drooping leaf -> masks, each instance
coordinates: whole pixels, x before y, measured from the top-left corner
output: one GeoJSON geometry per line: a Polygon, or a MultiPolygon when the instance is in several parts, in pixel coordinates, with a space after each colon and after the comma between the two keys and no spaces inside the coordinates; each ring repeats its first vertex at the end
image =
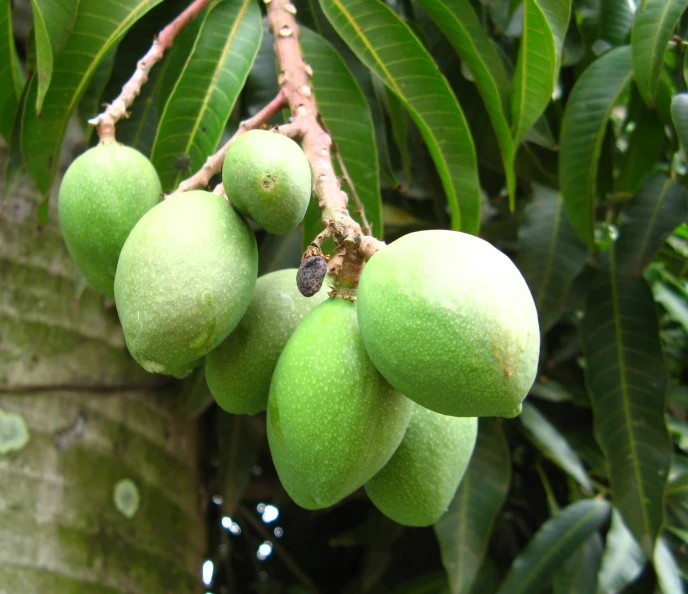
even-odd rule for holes
{"type": "Polygon", "coordinates": [[[662,594],[684,594],[685,589],[680,567],[665,538],[661,537],[658,541],[653,560],[655,571],[657,575],[657,580],[662,594]]]}
{"type": "Polygon", "coordinates": [[[620,514],[614,508],[612,512],[611,527],[606,538],[606,542],[598,577],[597,594],[615,594],[622,591],[627,585],[636,579],[643,569],[645,562],[645,555],[633,536],[624,523],[620,514]]]}
{"type": "Polygon", "coordinates": [[[597,576],[603,549],[601,536],[595,531],[573,555],[569,558],[555,575],[553,581],[553,588],[554,594],[594,594],[597,584],[597,576]]]}
{"type": "MultiPolygon", "coordinates": [[[[22,130],[22,152],[29,172],[41,192],[45,194],[49,191],[56,170],[58,154],[70,116],[84,92],[93,73],[108,51],[137,20],[162,0],[121,0],[117,2],[104,2],[100,0],[80,0],[76,21],[67,43],[55,60],[51,85],[44,98],[42,109],[42,117],[38,117],[33,109],[24,110],[22,130]]],[[[38,91],[38,81],[35,75],[29,83],[28,105],[35,103],[38,91]]]]}
{"type": "Polygon", "coordinates": [[[384,98],[389,118],[391,131],[393,139],[400,157],[405,178],[405,182],[408,187],[413,186],[413,178],[411,162],[411,152],[408,147],[409,137],[409,122],[407,112],[399,98],[380,82],[376,79],[373,83],[378,83],[381,87],[379,95],[384,98]]]}
{"type": "Polygon", "coordinates": [[[539,377],[535,382],[531,389],[530,394],[539,398],[552,402],[563,402],[572,400],[572,395],[561,383],[547,378],[539,377]]]}
{"type": "Polygon", "coordinates": [[[24,85],[24,78],[20,68],[15,47],[11,15],[11,0],[0,0],[0,133],[9,144],[15,117],[24,85]]]}
{"type": "Polygon", "coordinates": [[[498,420],[482,417],[479,422],[479,432],[474,452],[465,475],[446,513],[435,525],[435,530],[440,546],[443,564],[449,576],[452,594],[457,594],[469,591],[485,556],[494,521],[502,506],[508,492],[511,476],[511,463],[508,445],[498,420]]]}
{"type": "Polygon", "coordinates": [[[319,0],[324,12],[336,30],[362,62],[372,70],[402,101],[409,111],[428,146],[442,181],[451,213],[453,228],[474,234],[478,232],[480,223],[480,189],[474,144],[464,115],[446,80],[440,73],[435,62],[408,27],[392,10],[382,3],[368,3],[355,0],[319,0]]]}
{"type": "Polygon", "coordinates": [[[432,18],[449,40],[471,73],[491,120],[500,149],[512,208],[515,200],[515,178],[514,167],[515,151],[506,114],[509,107],[509,80],[501,58],[482,26],[473,8],[468,0],[419,0],[419,3],[432,18]]]}
{"type": "Polygon", "coordinates": [[[519,144],[542,114],[550,101],[558,79],[562,48],[568,25],[571,8],[571,0],[523,0],[523,30],[514,77],[511,109],[512,119],[512,134],[515,144],[519,144]]]}
{"type": "MultiPolygon", "coordinates": [[[[382,203],[380,191],[378,157],[373,120],[365,97],[343,59],[327,41],[309,29],[302,28],[300,40],[304,58],[314,71],[312,83],[320,113],[335,142],[364,208],[367,219],[372,226],[374,237],[383,238],[382,203]]],[[[349,207],[352,212],[356,207],[350,191],[344,182],[343,189],[349,193],[349,207]]]]}
{"type": "Polygon", "coordinates": [[[579,457],[562,434],[533,404],[526,402],[518,418],[528,433],[543,453],[569,475],[588,492],[593,493],[592,484],[579,457]]]}
{"type": "Polygon", "coordinates": [[[536,594],[546,587],[563,564],[608,518],[611,508],[607,501],[595,499],[583,499],[568,506],[544,523],[513,562],[510,570],[497,593],[500,594],[536,594]]]}
{"type": "Polygon", "coordinates": [[[648,264],[652,261],[670,233],[688,217],[688,189],[674,182],[663,174],[653,174],[648,176],[634,197],[623,207],[621,233],[616,245],[616,253],[619,273],[627,276],[640,277],[648,264]]]}
{"type": "Polygon", "coordinates": [[[34,26],[37,75],[38,83],[35,108],[37,113],[41,113],[43,102],[52,78],[55,58],[65,45],[74,27],[79,7],[79,0],[31,0],[34,18],[34,26]]]}
{"type": "Polygon", "coordinates": [[[79,122],[87,139],[94,133],[93,129],[88,123],[88,119],[92,118],[102,111],[103,105],[103,94],[115,64],[115,59],[117,54],[118,44],[115,44],[108,52],[96,69],[80,102],[77,110],[79,122]]]}
{"type": "Polygon", "coordinates": [[[688,5],[688,0],[644,0],[643,6],[636,13],[632,29],[631,40],[633,59],[633,70],[636,83],[641,94],[648,105],[654,105],[664,61],[664,55],[674,29],[682,13],[688,5]]]}
{"type": "Polygon", "coordinates": [[[192,172],[201,168],[209,155],[215,151],[235,103],[242,89],[260,46],[263,29],[258,5],[250,0],[223,0],[207,13],[203,21],[194,46],[160,116],[157,133],[150,158],[159,173],[164,192],[172,191],[184,177],[188,177],[187,168],[192,172]]]}
{"type": "Polygon", "coordinates": [[[586,360],[586,381],[593,405],[595,433],[607,459],[614,504],[647,555],[651,557],[663,520],[663,500],[671,454],[671,446],[664,420],[665,399],[668,380],[663,358],[653,296],[644,279],[627,279],[616,274],[612,249],[610,270],[601,271],[590,287],[586,301],[585,316],[580,325],[580,333],[586,360]]]}
{"type": "Polygon", "coordinates": [[[561,194],[552,189],[534,183],[533,190],[533,201],[525,208],[523,221],[519,229],[519,249],[516,263],[526,279],[536,302],[542,332],[546,332],[557,320],[561,314],[570,285],[583,268],[587,258],[587,251],[574,231],[568,219],[561,194]]]}
{"type": "Polygon", "coordinates": [[[576,82],[567,103],[561,128],[559,171],[560,186],[567,212],[572,225],[587,247],[592,250],[594,246],[595,203],[597,192],[598,162],[610,114],[619,96],[629,82],[631,75],[631,51],[629,46],[622,46],[609,52],[591,64],[576,82]]]}
{"type": "Polygon", "coordinates": [[[621,45],[625,43],[632,26],[634,14],[631,4],[627,1],[611,0],[601,0],[600,6],[599,27],[599,32],[600,38],[607,41],[615,46],[621,45]]]}
{"type": "Polygon", "coordinates": [[[688,93],[678,93],[672,98],[671,107],[671,112],[672,118],[677,135],[684,152],[685,154],[688,149],[688,93]]]}

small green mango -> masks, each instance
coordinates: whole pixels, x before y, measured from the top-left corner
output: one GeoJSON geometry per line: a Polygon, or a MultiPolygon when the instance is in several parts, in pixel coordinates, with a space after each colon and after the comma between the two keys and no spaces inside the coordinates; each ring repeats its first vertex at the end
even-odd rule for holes
{"type": "Polygon", "coordinates": [[[225,191],[230,202],[239,212],[252,219],[270,233],[285,234],[292,230],[303,220],[311,195],[311,172],[309,163],[301,147],[294,141],[279,133],[262,130],[252,130],[240,135],[231,145],[223,163],[222,178],[225,191]]]}
{"type": "Polygon", "coordinates": [[[60,186],[58,198],[58,215],[64,240],[71,257],[88,282],[104,295],[114,298],[114,279],[119,255],[127,237],[139,219],[162,199],[163,194],[158,176],[151,162],[140,152],[132,148],[117,144],[100,144],[88,150],[77,158],[68,168],[60,186]]]}
{"type": "Polygon", "coordinates": [[[422,527],[434,524],[446,511],[466,470],[474,448],[477,434],[477,418],[445,416],[415,405],[407,431],[400,445],[388,463],[365,485],[365,489],[373,504],[386,516],[403,525],[422,527]]]}
{"type": "Polygon", "coordinates": [[[272,375],[280,355],[289,338],[309,311],[327,299],[329,287],[325,285],[314,296],[307,298],[300,294],[296,284],[297,269],[288,269],[273,272],[258,278],[249,307],[239,324],[221,345],[206,356],[206,377],[209,388],[217,403],[226,411],[235,414],[246,414],[253,415],[266,409],[272,375]]]}
{"type": "Polygon", "coordinates": [[[403,394],[422,406],[445,415],[473,417],[484,416],[516,416],[535,379],[539,359],[540,333],[536,308],[528,286],[519,271],[509,258],[487,242],[474,236],[454,231],[432,230],[405,235],[373,255],[362,272],[358,292],[358,317],[362,338],[369,356],[380,373],[403,394]]]}
{"type": "Polygon", "coordinates": [[[149,372],[180,376],[186,374],[211,350],[221,343],[236,326],[247,309],[256,280],[257,270],[257,248],[255,239],[246,221],[231,208],[223,197],[206,191],[192,191],[170,197],[149,211],[135,226],[122,249],[115,279],[115,301],[129,352],[149,372]]]}
{"type": "Polygon", "coordinates": [[[333,298],[319,305],[308,314],[289,340],[278,361],[271,383],[267,412],[267,433],[274,464],[284,488],[297,504],[307,509],[325,508],[336,503],[363,485],[384,466],[401,442],[412,412],[412,403],[391,387],[374,368],[361,342],[354,303],[340,298],[333,298]]]}

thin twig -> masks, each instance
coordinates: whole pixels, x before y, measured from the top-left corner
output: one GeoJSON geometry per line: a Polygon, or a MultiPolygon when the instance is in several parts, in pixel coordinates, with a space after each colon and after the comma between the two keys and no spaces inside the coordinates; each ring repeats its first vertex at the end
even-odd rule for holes
{"type": "Polygon", "coordinates": [[[92,126],[97,127],[97,133],[101,142],[115,142],[115,124],[121,119],[127,115],[127,110],[139,94],[143,85],[148,79],[149,72],[154,65],[161,60],[165,51],[170,48],[177,34],[199,14],[211,0],[195,0],[170,23],[166,26],[154,40],[151,47],[142,59],[138,61],[136,71],[123,87],[121,93],[112,103],[108,105],[105,111],[87,122],[92,126]]]}

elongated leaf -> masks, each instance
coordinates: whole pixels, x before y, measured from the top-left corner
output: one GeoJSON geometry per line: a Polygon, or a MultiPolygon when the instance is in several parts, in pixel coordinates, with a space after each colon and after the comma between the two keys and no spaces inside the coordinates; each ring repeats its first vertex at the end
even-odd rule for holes
{"type": "Polygon", "coordinates": [[[561,314],[570,285],[583,268],[587,258],[587,250],[575,233],[568,219],[561,194],[552,189],[535,184],[532,203],[525,208],[523,221],[519,229],[519,249],[516,263],[526,279],[536,302],[542,332],[546,332],[557,320],[561,314]]]}
{"type": "Polygon", "coordinates": [[[96,69],[80,102],[77,109],[79,122],[87,139],[94,133],[94,129],[88,124],[88,119],[95,117],[101,110],[103,103],[103,94],[112,72],[117,54],[118,44],[115,44],[108,52],[96,69]]]}
{"type": "MultiPolygon", "coordinates": [[[[24,110],[22,130],[22,152],[29,172],[41,192],[45,194],[49,191],[57,165],[57,155],[71,114],[82,96],[93,73],[108,51],[122,36],[132,24],[161,0],[121,0],[117,2],[98,0],[80,0],[76,21],[66,45],[55,60],[51,85],[44,98],[41,118],[31,109],[24,110]]],[[[29,83],[28,105],[35,103],[38,92],[38,81],[35,75],[29,83]]]]}
{"type": "Polygon", "coordinates": [[[174,190],[183,177],[188,177],[187,166],[193,171],[200,169],[209,155],[215,151],[235,103],[245,82],[259,48],[263,30],[258,5],[251,0],[224,0],[207,13],[197,36],[195,45],[181,73],[162,113],[152,151],[151,159],[159,174],[165,193],[174,190]],[[179,159],[185,159],[184,166],[180,168],[179,159]]]}
{"type": "Polygon", "coordinates": [[[680,568],[667,542],[664,538],[660,538],[657,544],[653,561],[658,583],[662,594],[683,594],[685,590],[680,568]]]}
{"type": "Polygon", "coordinates": [[[74,26],[80,0],[31,0],[34,18],[35,49],[36,53],[38,87],[36,101],[36,111],[40,113],[45,95],[52,79],[54,59],[66,43],[74,26]]]}
{"type": "Polygon", "coordinates": [[[449,40],[461,58],[462,62],[469,68],[490,118],[499,144],[512,208],[515,200],[515,178],[514,167],[515,151],[506,114],[509,104],[509,80],[502,61],[495,47],[484,30],[473,8],[468,0],[419,0],[419,3],[432,18],[449,40]]]}
{"type": "MultiPolygon", "coordinates": [[[[305,61],[313,67],[314,75],[312,81],[319,110],[329,131],[332,135],[364,207],[367,219],[371,223],[374,235],[379,238],[383,237],[382,202],[380,191],[378,158],[373,120],[369,107],[364,95],[344,61],[331,45],[317,34],[306,28],[302,28],[300,41],[305,61]]],[[[355,202],[350,197],[349,208],[355,210],[355,202]]]]}
{"type": "Polygon", "coordinates": [[[634,13],[630,3],[624,0],[601,0],[600,8],[599,27],[600,38],[610,42],[613,46],[621,45],[625,43],[632,26],[633,22],[634,13]]]}
{"type": "Polygon", "coordinates": [[[588,248],[593,250],[594,244],[595,205],[598,163],[610,113],[619,96],[629,82],[631,75],[631,51],[629,46],[623,46],[610,51],[592,64],[577,81],[568,100],[561,129],[559,171],[560,186],[567,212],[573,227],[588,248]]]}
{"type": "Polygon", "coordinates": [[[672,97],[671,110],[672,119],[676,133],[685,155],[688,150],[688,93],[678,93],[672,97]]]}
{"type": "Polygon", "coordinates": [[[377,82],[382,87],[380,94],[383,98],[387,108],[393,140],[399,153],[402,164],[402,168],[406,178],[405,182],[408,187],[413,186],[413,178],[411,162],[411,152],[408,147],[409,137],[409,116],[400,99],[380,82],[376,79],[373,83],[377,82]]]}
{"type": "Polygon", "coordinates": [[[640,277],[648,264],[652,261],[670,233],[688,217],[688,190],[662,174],[654,174],[647,177],[643,184],[632,200],[627,203],[622,212],[622,221],[621,234],[616,246],[616,251],[619,273],[627,276],[640,277]]]}
{"type": "Polygon", "coordinates": [[[509,488],[511,471],[509,448],[498,420],[481,417],[479,424],[479,432],[474,452],[465,475],[446,513],[435,525],[435,531],[440,545],[443,564],[449,576],[452,594],[468,592],[475,579],[485,556],[494,521],[504,502],[509,488]]]}
{"type": "Polygon", "coordinates": [[[593,487],[581,461],[566,439],[552,423],[533,405],[529,403],[524,403],[522,412],[518,417],[524,427],[542,451],[561,468],[573,478],[581,486],[589,492],[593,492],[593,487]]]}
{"type": "Polygon", "coordinates": [[[649,287],[643,279],[627,279],[616,275],[612,250],[610,271],[601,271],[590,287],[586,301],[585,316],[579,327],[586,361],[586,381],[593,405],[595,433],[607,459],[615,506],[647,555],[651,557],[663,520],[663,500],[671,454],[671,446],[664,420],[665,399],[668,379],[663,359],[653,297],[649,287]]]}
{"type": "Polygon", "coordinates": [[[362,62],[372,70],[402,101],[409,111],[427,144],[442,181],[451,212],[452,228],[474,234],[478,232],[480,224],[480,188],[474,144],[464,115],[445,78],[439,73],[437,65],[408,27],[392,10],[382,3],[353,0],[319,0],[324,12],[336,30],[362,62]]]}
{"type": "Polygon", "coordinates": [[[603,549],[602,540],[599,534],[595,532],[589,536],[577,552],[571,556],[554,576],[553,585],[554,594],[594,594],[597,584],[597,576],[603,549]]]}
{"type": "Polygon", "coordinates": [[[683,11],[688,5],[688,0],[646,0],[635,16],[631,37],[634,77],[640,93],[649,105],[653,105],[658,90],[665,52],[674,29],[683,11]]]}
{"type": "Polygon", "coordinates": [[[510,570],[497,593],[500,594],[536,594],[546,587],[562,564],[594,533],[609,516],[610,506],[605,500],[584,499],[570,505],[544,523],[513,562],[510,570]]]}
{"type": "Polygon", "coordinates": [[[611,527],[607,535],[606,543],[598,576],[597,594],[615,594],[622,591],[626,586],[637,578],[643,569],[645,562],[645,555],[624,523],[620,514],[614,509],[612,513],[611,527]]]}
{"type": "Polygon", "coordinates": [[[15,116],[21,96],[24,80],[19,65],[15,47],[11,15],[11,0],[0,0],[0,133],[9,144],[15,116]]]}
{"type": "Polygon", "coordinates": [[[550,101],[558,79],[562,48],[567,29],[571,7],[571,0],[523,0],[523,30],[514,78],[511,109],[512,117],[512,134],[515,144],[519,144],[542,114],[550,101]]]}

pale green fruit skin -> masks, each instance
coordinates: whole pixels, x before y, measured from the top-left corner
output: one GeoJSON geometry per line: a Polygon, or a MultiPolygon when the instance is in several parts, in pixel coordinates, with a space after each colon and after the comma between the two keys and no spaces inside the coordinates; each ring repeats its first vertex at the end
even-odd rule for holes
{"type": "Polygon", "coordinates": [[[252,219],[270,233],[285,234],[292,230],[303,220],[311,195],[311,169],[304,152],[296,142],[278,133],[261,130],[252,130],[240,135],[232,144],[225,158],[222,173],[223,184],[228,199],[239,212],[252,219]]]}
{"type": "Polygon", "coordinates": [[[291,337],[281,355],[272,378],[267,411],[267,434],[273,461],[280,479],[287,492],[297,504],[307,509],[325,508],[336,503],[363,485],[384,466],[401,442],[412,412],[412,403],[391,387],[374,368],[367,355],[360,339],[354,303],[340,298],[333,298],[319,305],[308,314],[291,337]]]}
{"type": "Polygon", "coordinates": [[[152,164],[143,154],[132,148],[117,144],[101,144],[88,150],[77,158],[68,168],[59,189],[58,204],[58,214],[65,243],[72,258],[88,282],[104,295],[114,298],[114,279],[120,252],[128,235],[140,218],[160,201],[163,195],[160,181],[152,164]]]}
{"type": "Polygon", "coordinates": [[[115,279],[115,301],[129,352],[147,371],[178,376],[192,369],[204,355],[221,343],[236,326],[248,307],[257,276],[257,248],[255,239],[246,221],[231,208],[222,196],[203,191],[191,191],[170,197],[147,213],[133,229],[122,250],[115,279]]]}
{"type": "Polygon", "coordinates": [[[328,298],[329,287],[325,283],[319,292],[307,299],[298,290],[296,282],[297,268],[273,272],[258,278],[248,309],[238,325],[221,345],[206,356],[206,377],[209,388],[219,406],[229,413],[254,415],[266,409],[272,375],[280,355],[288,340],[307,313],[328,298]]]}
{"type": "Polygon", "coordinates": [[[365,489],[373,504],[386,516],[402,525],[422,527],[431,525],[438,521],[447,509],[466,470],[474,448],[477,435],[477,418],[445,416],[416,405],[404,438],[389,462],[365,485],[365,489]]]}
{"type": "Polygon", "coordinates": [[[364,344],[371,359],[383,376],[404,395],[424,407],[445,415],[473,417],[484,416],[516,416],[535,379],[539,359],[540,335],[536,308],[528,286],[519,271],[509,258],[488,243],[474,236],[454,231],[434,230],[407,234],[373,255],[363,270],[358,291],[358,318],[364,344]]]}

